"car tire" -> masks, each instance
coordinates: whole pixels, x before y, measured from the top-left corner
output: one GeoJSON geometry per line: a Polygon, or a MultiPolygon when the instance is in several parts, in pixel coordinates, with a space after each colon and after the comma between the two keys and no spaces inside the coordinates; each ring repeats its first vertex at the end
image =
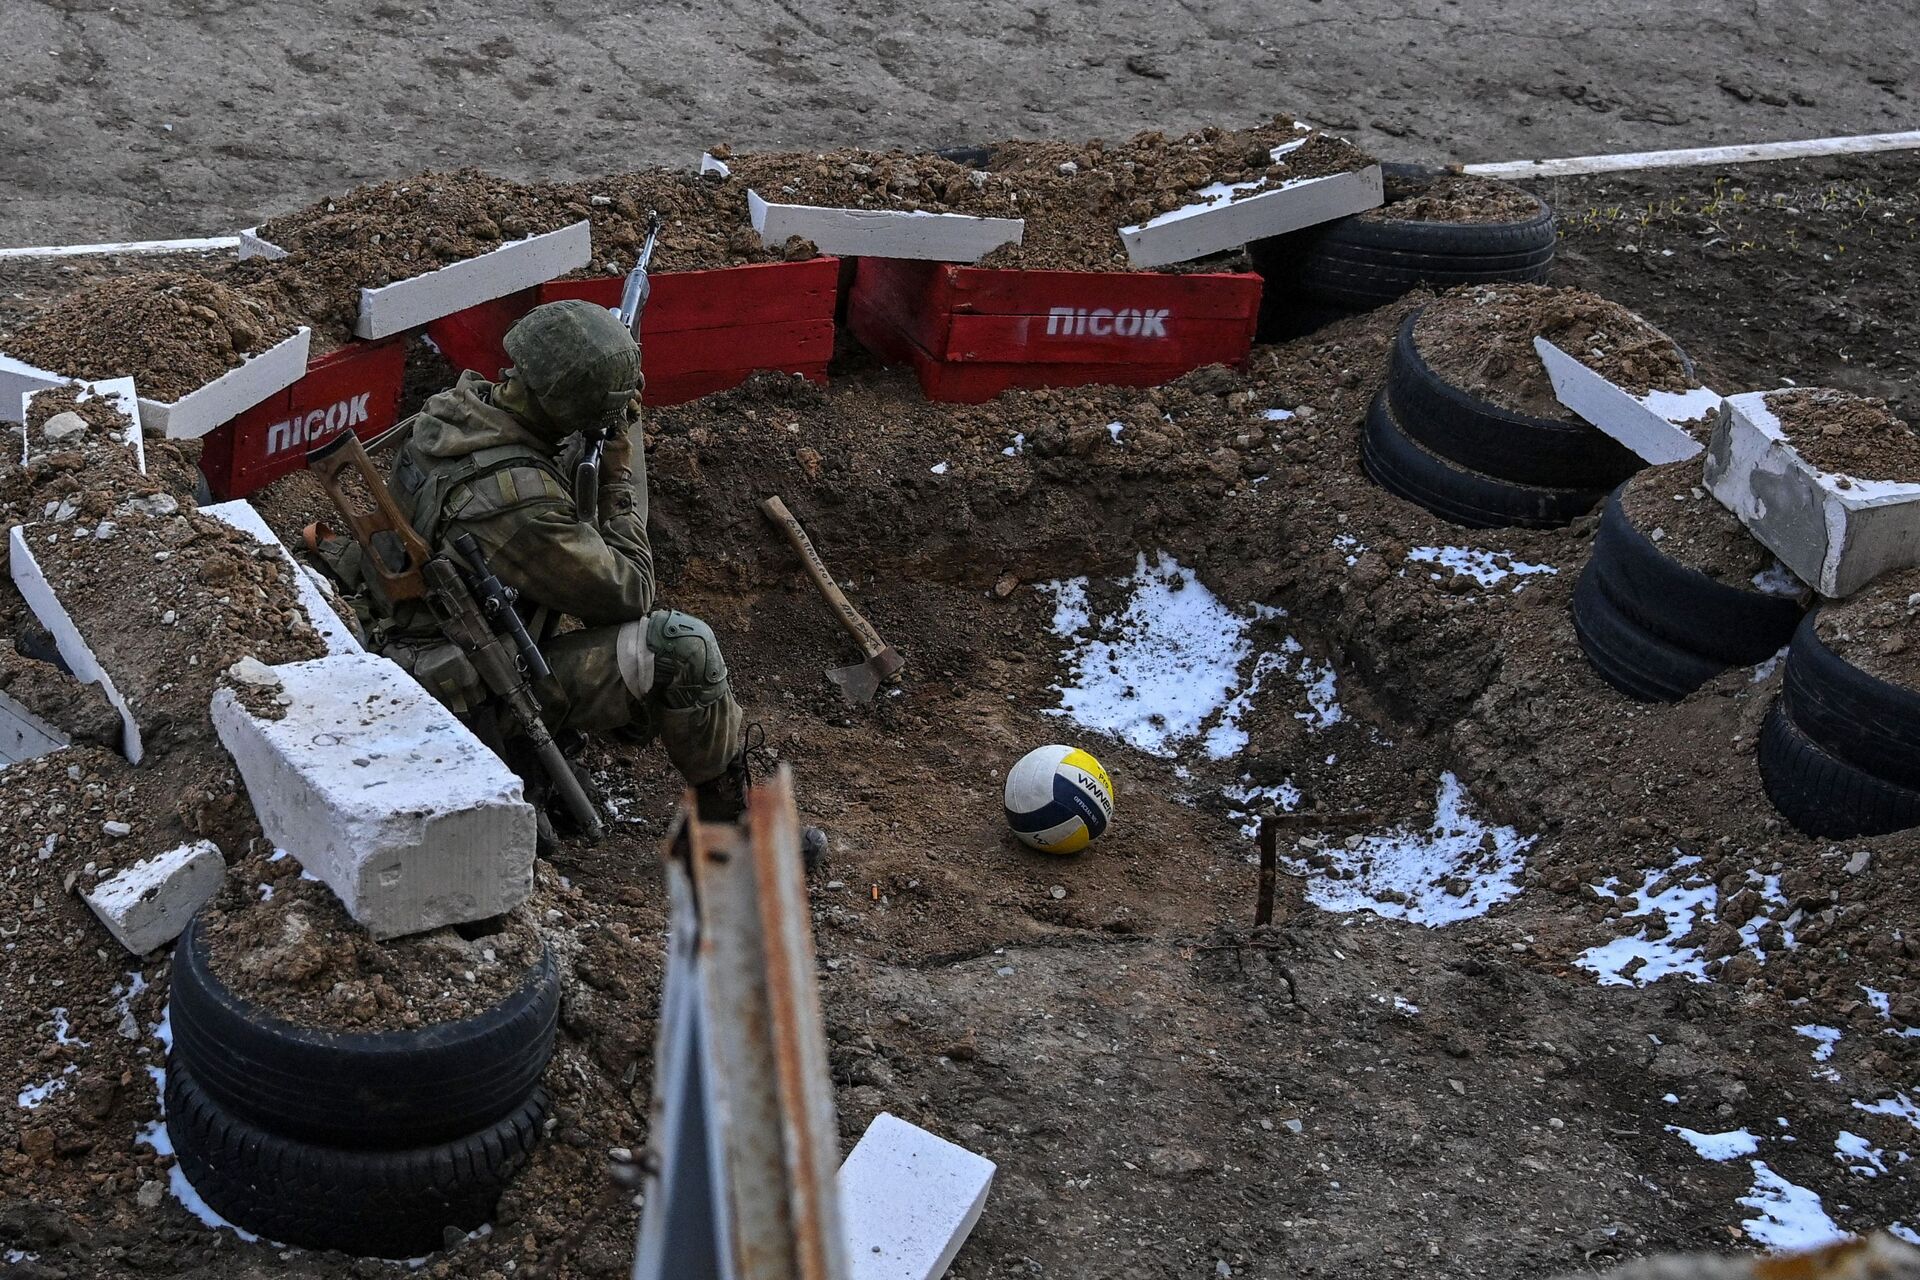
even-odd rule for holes
{"type": "Polygon", "coordinates": [[[1417,348],[1415,332],[1420,310],[1406,317],[1397,334],[1388,366],[1386,387],[1393,414],[1413,440],[1462,467],[1523,485],[1593,490],[1612,489],[1646,465],[1636,454],[1594,427],[1576,421],[1541,418],[1509,410],[1448,382],[1428,364],[1417,348]]]}
{"type": "Polygon", "coordinates": [[[1758,742],[1757,757],[1763,787],[1771,803],[1799,832],[1820,838],[1841,839],[1885,834],[1920,826],[1920,791],[1896,784],[1844,760],[1821,745],[1796,722],[1784,697],[1770,707],[1758,742]]]}
{"type": "Polygon", "coordinates": [[[346,1148],[422,1146],[479,1130],[516,1110],[537,1086],[553,1048],[561,999],[558,973],[551,956],[545,953],[511,997],[469,1018],[413,1030],[355,1033],[307,1028],[284,1020],[232,991],[213,972],[198,921],[181,934],[173,959],[170,1004],[174,1055],[192,1071],[201,1088],[230,1113],[289,1137],[346,1148]]]}
{"type": "Polygon", "coordinates": [[[1452,523],[1473,528],[1516,527],[1543,528],[1561,527],[1587,513],[1604,497],[1604,489],[1586,491],[1515,484],[1493,476],[1467,470],[1411,440],[1396,418],[1384,391],[1371,402],[1362,435],[1362,461],[1369,475],[1383,488],[1452,523]]]}
{"type": "Polygon", "coordinates": [[[1590,564],[1577,581],[1571,602],[1574,630],[1584,655],[1598,676],[1614,689],[1640,702],[1677,703],[1725,670],[1728,665],[1686,650],[1639,626],[1618,610],[1602,590],[1590,564]]]}
{"type": "Polygon", "coordinates": [[[1621,490],[1617,489],[1605,501],[1588,568],[1612,604],[1631,621],[1669,643],[1730,666],[1760,664],[1776,654],[1790,641],[1806,607],[1799,601],[1717,581],[1665,554],[1649,537],[1634,526],[1624,513],[1621,490]]]}
{"type": "Polygon", "coordinates": [[[1795,724],[1824,750],[1856,768],[1906,788],[1920,789],[1920,693],[1885,681],[1849,663],[1818,637],[1816,613],[1804,616],[1793,635],[1786,662],[1783,690],[1785,705],[1795,724]]]}
{"type": "Polygon", "coordinates": [[[267,1130],[221,1106],[178,1059],[170,1060],[165,1090],[165,1124],[181,1173],[210,1208],[228,1221],[278,1244],[395,1259],[418,1257],[442,1248],[446,1228],[473,1231],[489,1220],[503,1191],[527,1162],[541,1134],[550,1098],[538,1087],[508,1115],[478,1131],[444,1143],[393,1150],[368,1151],[311,1144],[267,1130]]]}

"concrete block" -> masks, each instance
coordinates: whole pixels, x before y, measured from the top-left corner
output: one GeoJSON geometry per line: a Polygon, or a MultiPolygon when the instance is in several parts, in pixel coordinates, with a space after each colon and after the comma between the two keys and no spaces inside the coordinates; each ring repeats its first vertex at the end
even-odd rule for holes
{"type": "Polygon", "coordinates": [[[139,764],[143,754],[140,730],[128,701],[112,681],[72,617],[66,611],[32,553],[31,542],[35,537],[62,536],[49,525],[38,524],[12,527],[9,537],[9,569],[16,587],[40,623],[52,636],[63,659],[77,682],[96,682],[122,717],[122,751],[132,763],[139,764]]]}
{"type": "Polygon", "coordinates": [[[849,1280],[935,1280],[944,1275],[982,1213],[996,1168],[995,1163],[885,1112],[877,1116],[843,1164],[837,1179],[849,1280]]]}
{"type": "Polygon", "coordinates": [[[68,745],[70,741],[66,734],[42,720],[24,705],[0,690],[0,767],[49,754],[68,745]]]}
{"type": "Polygon", "coordinates": [[[1799,456],[1767,402],[1772,392],[1754,392],[1726,398],[1705,453],[1706,488],[1741,519],[1751,533],[1797,576],[1829,599],[1847,597],[1884,572],[1920,564],[1920,485],[1840,476],[1816,469],[1799,456]]]}
{"type": "MultiPolygon", "coordinates": [[[[1702,386],[1680,394],[1656,390],[1637,398],[1542,337],[1536,337],[1533,344],[1550,378],[1557,399],[1565,407],[1654,466],[1689,459],[1704,452],[1704,443],[1682,424],[1710,417],[1723,398],[1716,392],[1702,386]]],[[[1704,437],[1707,427],[1697,428],[1704,437]]]]}
{"type": "MultiPolygon", "coordinates": [[[[1119,231],[1132,263],[1147,268],[1188,261],[1377,207],[1384,199],[1382,171],[1376,164],[1358,170],[1312,178],[1291,180],[1259,194],[1236,199],[1237,193],[1258,187],[1259,183],[1217,184],[1194,191],[1195,202],[1119,231]]],[[[1276,156],[1284,154],[1285,146],[1274,149],[1276,156]]]]}
{"type": "Polygon", "coordinates": [[[227,868],[220,849],[210,841],[200,840],[138,862],[83,891],[82,898],[117,940],[134,955],[144,955],[176,939],[200,908],[219,890],[227,868]]]}
{"type": "Polygon", "coordinates": [[[430,272],[378,288],[361,290],[359,314],[354,329],[356,336],[367,339],[382,338],[409,330],[475,305],[555,279],[588,264],[591,256],[589,223],[584,220],[555,231],[528,238],[430,272]]]}
{"type": "Polygon", "coordinates": [[[244,499],[200,507],[200,512],[247,533],[263,544],[273,547],[279,552],[292,576],[292,582],[301,604],[326,646],[329,654],[359,653],[365,650],[309,573],[298,564],[256,510],[244,499]]]}
{"type": "Polygon", "coordinates": [[[281,685],[281,719],[267,719],[249,712],[233,689],[224,686],[213,696],[212,719],[220,739],[235,759],[266,837],[334,891],[350,915],[380,939],[502,914],[531,893],[536,821],[518,778],[463,725],[394,663],[372,654],[348,653],[272,668],[281,685]]]}
{"type": "MultiPolygon", "coordinates": [[[[139,400],[133,378],[120,378],[78,383],[82,390],[79,398],[82,402],[96,398],[110,399],[116,408],[129,419],[130,425],[121,442],[131,450],[137,470],[145,475],[144,448],[139,400]]],[[[47,388],[42,387],[25,392],[21,397],[20,419],[24,429],[34,398],[47,388]]],[[[34,442],[22,436],[22,464],[26,465],[35,451],[34,442]]]]}
{"type": "Polygon", "coordinates": [[[777,247],[796,235],[813,242],[823,255],[864,256],[971,263],[1005,244],[1020,244],[1024,235],[1024,220],[920,211],[874,210],[772,203],[750,190],[748,200],[751,223],[765,245],[777,247]]]}
{"type": "Polygon", "coordinates": [[[311,331],[303,326],[291,336],[265,351],[244,359],[241,365],[170,403],[144,398],[139,401],[146,428],[169,438],[190,439],[202,436],[306,376],[311,331]]]}

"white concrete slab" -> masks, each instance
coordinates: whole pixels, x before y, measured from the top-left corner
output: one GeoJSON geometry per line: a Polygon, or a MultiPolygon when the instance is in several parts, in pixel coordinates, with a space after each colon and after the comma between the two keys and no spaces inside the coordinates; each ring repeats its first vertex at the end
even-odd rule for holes
{"type": "Polygon", "coordinates": [[[1884,151],[1920,149],[1920,129],[1898,132],[1642,152],[1467,164],[1463,170],[1469,174],[1510,179],[1570,176],[1660,168],[1706,166],[1874,153],[1884,151]]]}
{"type": "Polygon", "coordinates": [[[1253,241],[1287,233],[1379,206],[1384,198],[1382,171],[1376,164],[1355,171],[1289,181],[1255,195],[1235,196],[1258,188],[1261,183],[1217,184],[1195,192],[1196,201],[1135,226],[1119,229],[1132,263],[1143,268],[1169,265],[1239,248],[1253,241]]]}
{"type": "Polygon", "coordinates": [[[751,223],[765,245],[777,247],[796,235],[812,242],[823,255],[877,257],[971,263],[1005,244],[1021,244],[1024,234],[1024,220],[920,211],[898,211],[771,203],[755,191],[747,193],[751,223]]]}
{"type": "Polygon", "coordinates": [[[500,915],[525,899],[531,891],[536,819],[518,778],[461,723],[395,664],[373,654],[340,654],[270,669],[280,683],[281,719],[256,716],[223,684],[210,708],[216,731],[236,762],[266,837],[330,887],[351,916],[379,939],[500,915]]]}
{"type": "Polygon", "coordinates": [[[837,1183],[850,1280],[935,1280],[944,1275],[982,1213],[996,1168],[995,1163],[887,1113],[879,1114],[840,1168],[837,1183]]]}
{"type": "MultiPolygon", "coordinates": [[[[78,383],[82,390],[78,398],[82,403],[100,396],[111,400],[116,408],[129,419],[130,425],[120,441],[132,451],[137,471],[145,475],[144,444],[139,402],[134,380],[129,377],[78,383]]],[[[39,388],[22,395],[20,417],[23,428],[27,421],[33,399],[47,388],[39,388]]],[[[29,460],[33,452],[32,444],[22,433],[22,465],[29,460]]]]}
{"type": "Polygon", "coordinates": [[[584,220],[563,228],[506,245],[486,253],[377,289],[362,289],[359,314],[354,331],[360,338],[375,339],[400,333],[461,310],[554,279],[588,264],[591,255],[590,224],[584,220]]]}
{"type": "Polygon", "coordinates": [[[143,397],[140,401],[145,428],[170,438],[189,439],[201,437],[305,376],[310,350],[310,330],[303,326],[289,337],[265,351],[246,358],[241,365],[170,403],[143,397]]]}
{"type": "Polygon", "coordinates": [[[52,635],[59,652],[75,679],[83,683],[98,682],[111,704],[120,712],[123,724],[122,751],[132,763],[139,764],[143,755],[141,735],[130,704],[114,684],[71,616],[60,602],[32,552],[33,540],[69,536],[70,526],[64,529],[43,523],[13,527],[9,537],[9,568],[14,584],[41,625],[52,635]]]}
{"type": "Polygon", "coordinates": [[[135,955],[144,955],[176,939],[200,908],[219,890],[227,868],[219,847],[209,840],[183,845],[138,862],[82,891],[82,898],[120,944],[135,955]]]}
{"type": "Polygon", "coordinates": [[[1767,401],[1777,390],[1732,396],[1725,400],[1705,454],[1706,488],[1741,519],[1751,533],[1801,579],[1825,597],[1843,599],[1882,573],[1920,563],[1920,485],[1837,475],[1814,468],[1796,450],[1767,401]]]}
{"type": "Polygon", "coordinates": [[[1571,411],[1654,466],[1698,457],[1706,445],[1681,424],[1711,415],[1723,397],[1704,386],[1682,394],[1655,392],[1638,398],[1596,372],[1543,337],[1534,338],[1535,349],[1550,378],[1557,400],[1571,411]]]}
{"type": "Polygon", "coordinates": [[[238,248],[238,237],[218,237],[38,246],[27,246],[0,248],[0,259],[33,258],[56,258],[80,256],[178,254],[218,251],[238,248]]]}
{"type": "Polygon", "coordinates": [[[249,534],[261,543],[278,550],[292,576],[292,582],[301,604],[330,654],[361,653],[365,650],[310,574],[297,562],[254,507],[244,499],[199,507],[201,514],[211,517],[249,534]]]}
{"type": "Polygon", "coordinates": [[[70,740],[64,732],[44,721],[24,705],[0,690],[0,767],[50,754],[69,745],[70,740]]]}

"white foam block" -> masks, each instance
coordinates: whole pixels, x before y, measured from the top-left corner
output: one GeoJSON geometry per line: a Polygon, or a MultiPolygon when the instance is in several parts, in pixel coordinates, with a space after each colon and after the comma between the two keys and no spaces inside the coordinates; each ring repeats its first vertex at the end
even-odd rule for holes
{"type": "Polygon", "coordinates": [[[748,200],[751,223],[765,245],[777,248],[796,235],[812,242],[822,254],[836,256],[864,256],[971,263],[1003,245],[1023,242],[1025,220],[930,212],[878,210],[772,203],[750,190],[748,200]]]}
{"type": "Polygon", "coordinates": [[[62,375],[45,370],[4,354],[0,354],[0,405],[20,404],[25,396],[36,391],[71,381],[62,375]]]}
{"type": "Polygon", "coordinates": [[[1654,466],[1699,456],[1706,446],[1681,424],[1702,418],[1718,407],[1722,396],[1705,387],[1678,394],[1655,391],[1637,398],[1544,338],[1534,338],[1535,349],[1550,378],[1557,400],[1571,411],[1654,466]]]}
{"type": "Polygon", "coordinates": [[[731,169],[725,162],[708,153],[703,151],[698,170],[702,175],[715,174],[722,178],[731,177],[731,169]]]}
{"type": "Polygon", "coordinates": [[[70,744],[64,733],[42,720],[24,705],[0,690],[0,767],[50,754],[70,744]]]}
{"type": "Polygon", "coordinates": [[[145,426],[157,434],[182,440],[201,437],[305,376],[309,356],[310,329],[303,327],[268,350],[244,359],[241,365],[170,403],[143,397],[140,401],[145,426]]]}
{"type": "Polygon", "coordinates": [[[243,260],[254,258],[270,260],[279,260],[288,256],[288,252],[260,235],[257,228],[245,228],[238,233],[238,257],[243,260]]]}
{"type": "Polygon", "coordinates": [[[236,762],[266,837],[330,887],[350,915],[379,939],[500,915],[526,899],[532,887],[536,818],[517,777],[465,726],[390,660],[370,654],[351,653],[274,667],[285,702],[281,719],[257,717],[225,685],[215,693],[211,710],[216,732],[236,762]]]}
{"type": "Polygon", "coordinates": [[[373,339],[397,334],[467,308],[551,280],[588,264],[591,254],[590,223],[584,220],[558,230],[528,238],[424,274],[374,289],[362,289],[359,314],[354,331],[360,338],[373,339]]]}
{"type": "Polygon", "coordinates": [[[223,855],[214,843],[203,839],[138,862],[82,891],[82,898],[120,944],[135,955],[144,955],[175,940],[202,906],[218,891],[227,869],[223,855]]]}
{"type": "Polygon", "coordinates": [[[365,652],[363,647],[309,574],[299,565],[253,506],[244,499],[199,507],[200,512],[247,533],[263,544],[275,548],[284,560],[301,604],[330,654],[365,652]]]}
{"type": "Polygon", "coordinates": [[[1255,189],[1259,183],[1217,184],[1195,192],[1196,202],[1158,216],[1145,223],[1119,230],[1131,261],[1142,268],[1168,265],[1243,247],[1253,241],[1277,236],[1379,206],[1384,198],[1382,171],[1377,164],[1357,170],[1311,178],[1295,179],[1258,194],[1234,198],[1238,192],[1255,189]]]}
{"type": "Polygon", "coordinates": [[[996,1168],[995,1163],[887,1113],[878,1114],[840,1169],[837,1183],[850,1280],[935,1280],[944,1275],[982,1213],[996,1168]]]}
{"type": "Polygon", "coordinates": [[[127,698],[118,690],[79,628],[60,600],[32,553],[31,540],[55,536],[68,536],[69,530],[40,523],[12,528],[9,539],[9,568],[14,584],[40,624],[52,635],[59,653],[78,682],[98,682],[109,701],[121,714],[123,725],[122,750],[131,763],[139,764],[143,754],[140,730],[127,698]]]}
{"type": "MultiPolygon", "coordinates": [[[[81,393],[77,398],[82,402],[101,397],[111,400],[116,408],[129,419],[130,426],[122,436],[122,442],[133,452],[136,468],[141,474],[145,474],[144,444],[139,402],[134,380],[129,377],[79,383],[81,393]]],[[[47,388],[40,388],[23,394],[21,399],[22,447],[22,465],[31,457],[31,442],[26,439],[24,430],[34,398],[47,388]]]]}
{"type": "Polygon", "coordinates": [[[1767,401],[1775,392],[1753,392],[1726,398],[1707,448],[1704,477],[1708,490],[1739,517],[1753,535],[1803,581],[1828,598],[1847,597],[1884,572],[1920,564],[1920,484],[1841,476],[1816,469],[1799,455],[1767,401]]]}

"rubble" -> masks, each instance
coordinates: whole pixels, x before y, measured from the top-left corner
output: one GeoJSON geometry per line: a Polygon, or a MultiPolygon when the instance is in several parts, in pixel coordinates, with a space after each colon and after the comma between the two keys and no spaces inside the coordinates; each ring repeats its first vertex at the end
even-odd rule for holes
{"type": "Polygon", "coordinates": [[[138,957],[173,941],[183,931],[196,912],[219,890],[227,865],[217,845],[204,839],[142,860],[85,890],[82,897],[119,944],[138,957]]]}

